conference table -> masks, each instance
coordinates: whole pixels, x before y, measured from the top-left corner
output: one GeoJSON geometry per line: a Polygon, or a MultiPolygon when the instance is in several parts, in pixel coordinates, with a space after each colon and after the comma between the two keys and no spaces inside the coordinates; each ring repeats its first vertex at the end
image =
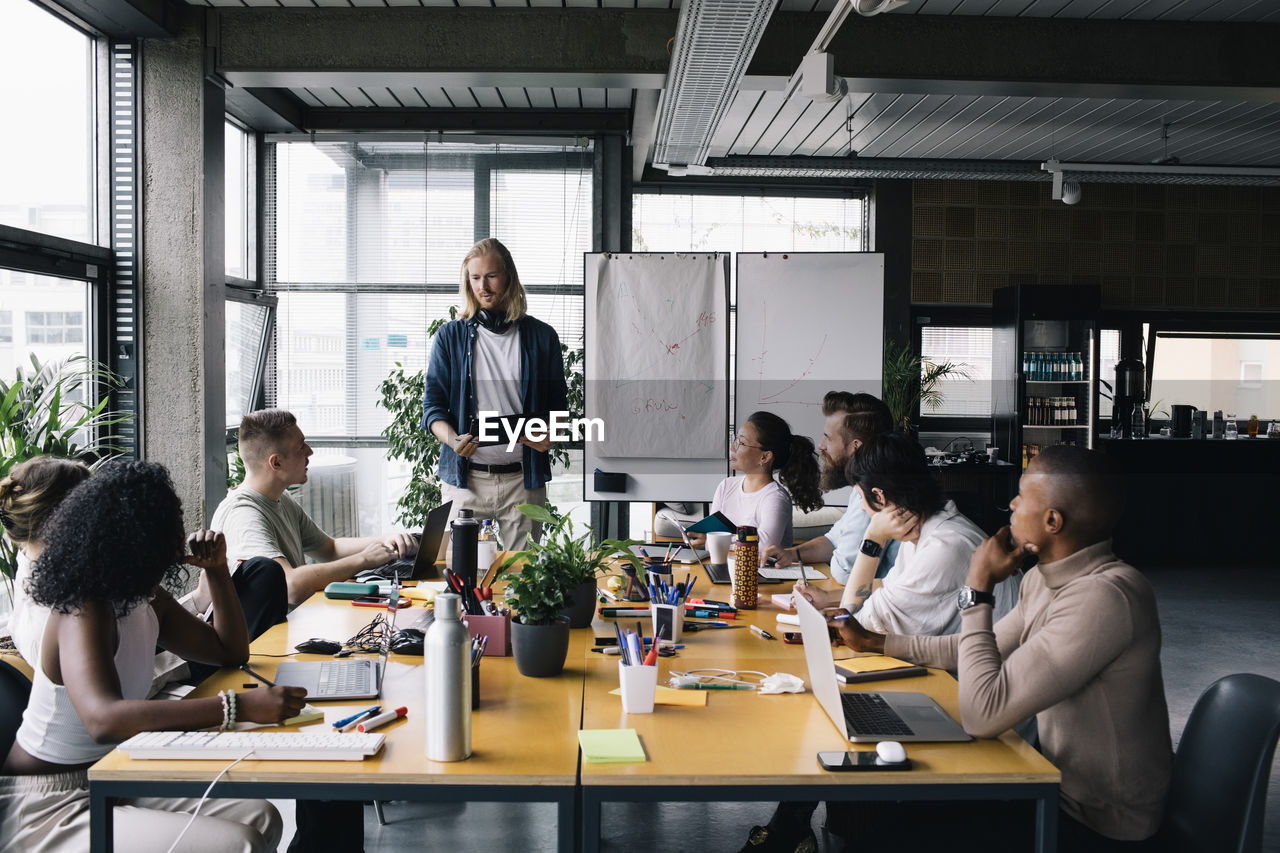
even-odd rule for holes
{"type": "MultiPolygon", "coordinates": [[[[574,630],[564,672],[556,678],[530,678],[519,675],[511,657],[485,656],[480,668],[480,708],[472,713],[472,758],[459,762],[432,762],[424,754],[422,657],[390,656],[380,702],[386,707],[408,706],[409,716],[380,730],[388,736],[380,754],[363,761],[243,761],[230,770],[210,795],[220,797],[431,801],[546,802],[557,808],[557,849],[564,852],[600,850],[602,810],[608,803],[810,800],[1033,800],[1037,808],[1036,851],[1055,851],[1059,772],[1013,732],[964,744],[909,744],[913,770],[893,773],[831,773],[817,766],[817,751],[873,749],[873,745],[846,743],[808,689],[802,694],[765,695],[752,691],[708,691],[706,707],[656,706],[653,714],[624,714],[618,695],[617,657],[591,652],[594,637],[613,636],[613,620],[597,618],[592,627],[574,630]],[[578,730],[635,728],[648,760],[634,764],[594,764],[579,760],[578,730]]],[[[661,684],[671,671],[703,667],[790,673],[808,681],[802,646],[783,643],[771,592],[787,592],[788,585],[762,587],[759,609],[738,612],[737,628],[685,633],[679,656],[659,659],[661,684]],[[744,626],[757,624],[780,639],[768,641],[744,626]]],[[[89,770],[93,851],[111,850],[111,804],[129,797],[199,797],[226,761],[132,760],[114,751],[89,770]]],[[[315,596],[253,643],[250,666],[269,677],[282,658],[322,660],[320,656],[292,654],[295,644],[316,636],[340,640],[355,634],[376,611],[315,596]]],[[[931,671],[925,676],[867,683],[859,688],[926,691],[958,720],[956,682],[946,673],[931,671]]],[[[211,695],[230,686],[240,690],[250,679],[238,670],[221,670],[191,695],[211,695]]],[[[366,702],[323,702],[325,725],[370,704],[366,702]]],[[[703,575],[698,582],[702,596],[728,599],[729,586],[711,586],[703,575]]],[[[418,602],[397,614],[397,625],[408,625],[420,611],[418,602]]]]}

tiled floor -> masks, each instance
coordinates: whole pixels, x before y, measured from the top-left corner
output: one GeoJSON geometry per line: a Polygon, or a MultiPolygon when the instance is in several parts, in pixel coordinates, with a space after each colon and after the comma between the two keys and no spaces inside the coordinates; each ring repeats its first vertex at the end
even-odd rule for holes
{"type": "MultiPolygon", "coordinates": [[[[1203,570],[1169,569],[1148,572],[1158,594],[1164,638],[1163,665],[1175,747],[1196,698],[1215,679],[1234,672],[1253,672],[1280,679],[1280,569],[1238,570],[1203,570]]],[[[407,850],[430,849],[480,853],[554,850],[555,833],[554,812],[549,806],[474,803],[465,805],[392,803],[386,806],[387,826],[378,827],[371,808],[366,809],[366,852],[371,853],[402,853],[407,850]]],[[[619,806],[606,811],[606,849],[613,851],[735,851],[743,844],[746,828],[769,819],[772,803],[686,804],[619,806]]],[[[1263,850],[1280,853],[1280,772],[1273,766],[1268,803],[1268,822],[1263,850]]]]}

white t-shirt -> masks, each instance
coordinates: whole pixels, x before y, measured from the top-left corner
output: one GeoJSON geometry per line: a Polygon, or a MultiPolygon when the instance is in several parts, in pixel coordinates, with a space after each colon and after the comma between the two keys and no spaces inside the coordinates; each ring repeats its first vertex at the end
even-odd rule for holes
{"type": "MultiPolygon", "coordinates": [[[[883,579],[883,585],[871,593],[855,617],[862,626],[874,632],[913,635],[942,635],[958,633],[962,622],[956,601],[957,595],[967,576],[970,559],[975,549],[986,537],[985,533],[957,510],[953,501],[947,501],[943,509],[926,520],[916,543],[902,542],[892,569],[883,579]]],[[[1013,576],[996,587],[995,621],[1016,605],[1020,576],[1013,576]]]]}
{"type": "MultiPolygon", "coordinates": [[[[524,411],[520,393],[520,353],[518,329],[514,325],[501,334],[497,334],[483,327],[478,327],[473,354],[473,376],[475,381],[476,417],[481,412],[495,412],[500,415],[520,414],[524,411]]],[[[494,445],[478,448],[471,458],[473,462],[490,465],[502,465],[521,462],[522,456],[522,445],[517,444],[513,451],[507,451],[508,438],[500,426],[498,431],[503,440],[501,445],[494,445]]]]}
{"type": "Polygon", "coordinates": [[[270,500],[249,486],[242,484],[226,496],[216,509],[210,524],[211,529],[223,532],[226,537],[229,563],[233,568],[239,561],[259,556],[271,559],[283,557],[294,567],[304,565],[306,552],[322,548],[329,537],[286,492],[278,501],[270,500]]]}
{"type": "Polygon", "coordinates": [[[25,551],[20,549],[17,554],[17,562],[13,585],[13,609],[10,628],[15,647],[24,660],[35,669],[39,668],[39,653],[44,631],[50,615],[49,608],[36,604],[26,592],[26,584],[31,575],[32,563],[25,551]]]}
{"type": "Polygon", "coordinates": [[[793,543],[792,501],[788,493],[776,481],[772,481],[760,490],[750,493],[744,491],[745,477],[729,477],[720,483],[712,500],[711,512],[721,511],[737,526],[756,526],[759,536],[759,548],[761,552],[771,545],[790,547],[793,543]]]}

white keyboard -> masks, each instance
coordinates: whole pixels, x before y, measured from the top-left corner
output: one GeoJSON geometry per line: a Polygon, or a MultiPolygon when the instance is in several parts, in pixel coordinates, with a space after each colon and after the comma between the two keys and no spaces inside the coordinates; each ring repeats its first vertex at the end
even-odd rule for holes
{"type": "Polygon", "coordinates": [[[141,732],[118,745],[118,749],[133,759],[211,759],[222,760],[246,757],[251,760],[361,760],[378,752],[386,738],[383,733],[281,732],[244,731],[220,732],[162,732],[141,732]]]}

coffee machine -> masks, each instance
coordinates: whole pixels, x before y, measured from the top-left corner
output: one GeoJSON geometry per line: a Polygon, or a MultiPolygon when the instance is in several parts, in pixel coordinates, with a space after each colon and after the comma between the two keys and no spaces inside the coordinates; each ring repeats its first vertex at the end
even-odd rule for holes
{"type": "Polygon", "coordinates": [[[1132,416],[1135,407],[1141,407],[1145,400],[1145,369],[1142,361],[1134,358],[1123,358],[1115,364],[1116,375],[1113,402],[1113,423],[1118,424],[1123,438],[1132,438],[1132,416]]]}

